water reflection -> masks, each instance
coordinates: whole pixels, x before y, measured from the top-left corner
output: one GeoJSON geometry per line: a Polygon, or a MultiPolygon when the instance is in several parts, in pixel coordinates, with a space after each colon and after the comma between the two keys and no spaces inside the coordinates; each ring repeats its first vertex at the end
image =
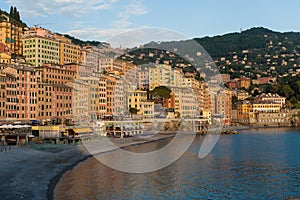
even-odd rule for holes
{"type": "MultiPolygon", "coordinates": [[[[103,165],[95,159],[90,159],[66,174],[56,188],[56,199],[168,199],[284,199],[290,196],[300,196],[300,157],[298,152],[300,151],[300,131],[291,130],[276,130],[276,134],[265,131],[256,130],[252,132],[249,131],[239,135],[231,136],[222,136],[214,149],[208,156],[203,159],[199,159],[198,154],[203,138],[199,135],[189,149],[181,158],[171,165],[156,172],[143,174],[132,174],[120,172],[109,168],[103,165]]],[[[147,150],[152,150],[169,142],[167,141],[160,141],[141,146],[131,147],[130,151],[140,151],[141,148],[147,148],[147,150]]]]}

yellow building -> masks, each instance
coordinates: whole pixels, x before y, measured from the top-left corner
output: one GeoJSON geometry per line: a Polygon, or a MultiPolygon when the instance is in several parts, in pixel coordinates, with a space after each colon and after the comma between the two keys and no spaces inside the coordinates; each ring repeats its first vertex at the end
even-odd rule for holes
{"type": "Polygon", "coordinates": [[[280,103],[276,103],[271,101],[258,101],[253,103],[253,112],[269,112],[273,113],[276,112],[280,112],[281,108],[281,104],[280,103]]]}
{"type": "Polygon", "coordinates": [[[23,48],[22,44],[22,40],[23,28],[18,25],[14,23],[9,22],[9,21],[8,17],[7,20],[0,22],[0,43],[4,43],[10,50],[11,53],[15,55],[22,55],[23,52],[22,48],[23,48]]]}
{"type": "Polygon", "coordinates": [[[59,57],[60,63],[61,65],[69,63],[79,63],[81,58],[81,47],[72,43],[71,39],[65,38],[65,37],[60,35],[56,35],[56,38],[59,42],[60,46],[60,52],[59,57]]]}
{"type": "Polygon", "coordinates": [[[244,124],[249,124],[250,116],[253,116],[253,106],[250,102],[246,101],[242,102],[241,102],[237,104],[237,118],[239,123],[244,124]]]}
{"type": "Polygon", "coordinates": [[[137,90],[133,90],[135,91],[128,91],[128,109],[133,108],[137,109],[137,114],[143,114],[144,111],[143,110],[145,106],[144,103],[147,102],[147,91],[137,90]]]}
{"type": "Polygon", "coordinates": [[[286,113],[281,112],[281,107],[280,103],[277,103],[265,101],[259,101],[251,103],[248,101],[243,101],[237,105],[237,114],[238,122],[242,124],[249,125],[261,125],[261,123],[266,123],[264,124],[272,123],[283,122],[283,118],[286,117],[286,113]],[[270,118],[274,117],[274,119],[270,118]]]}
{"type": "Polygon", "coordinates": [[[5,53],[0,53],[0,63],[5,63],[7,64],[11,63],[11,56],[5,53]]]}
{"type": "Polygon", "coordinates": [[[33,126],[32,129],[32,133],[36,136],[41,139],[52,138],[58,138],[60,137],[60,133],[62,130],[60,126],[33,126]]]}

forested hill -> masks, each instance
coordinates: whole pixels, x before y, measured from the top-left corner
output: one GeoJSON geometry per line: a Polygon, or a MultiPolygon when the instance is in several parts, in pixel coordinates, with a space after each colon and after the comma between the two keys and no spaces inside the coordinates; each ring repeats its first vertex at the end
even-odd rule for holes
{"type": "Polygon", "coordinates": [[[300,50],[299,49],[300,41],[300,33],[290,32],[282,33],[273,31],[265,28],[260,27],[258,28],[252,28],[248,30],[244,31],[240,33],[233,33],[227,34],[220,36],[209,37],[199,38],[194,39],[201,44],[213,58],[222,57],[234,52],[238,54],[245,50],[252,50],[257,49],[265,50],[272,41],[275,46],[279,44],[285,47],[287,52],[291,53],[290,52],[296,49],[300,50]]]}

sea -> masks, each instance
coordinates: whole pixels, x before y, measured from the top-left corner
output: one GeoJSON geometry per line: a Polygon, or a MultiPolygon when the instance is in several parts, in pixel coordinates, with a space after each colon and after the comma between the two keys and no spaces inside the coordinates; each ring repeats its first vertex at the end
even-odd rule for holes
{"type": "MultiPolygon", "coordinates": [[[[197,136],[188,150],[176,161],[170,165],[157,171],[146,173],[131,173],[121,172],[110,168],[104,165],[95,158],[91,158],[81,163],[73,169],[65,173],[57,185],[54,192],[54,198],[57,200],[65,200],[69,199],[78,200],[107,200],[114,199],[118,200],[137,199],[153,200],[164,199],[168,200],[197,199],[253,199],[282,200],[292,197],[300,197],[300,129],[272,128],[267,128],[263,129],[242,130],[238,135],[222,135],[213,149],[206,157],[200,159],[198,155],[200,147],[204,139],[204,136],[197,136]]],[[[152,151],[162,147],[170,142],[171,138],[140,145],[128,147],[128,150],[133,152],[144,151],[152,151]]]]}

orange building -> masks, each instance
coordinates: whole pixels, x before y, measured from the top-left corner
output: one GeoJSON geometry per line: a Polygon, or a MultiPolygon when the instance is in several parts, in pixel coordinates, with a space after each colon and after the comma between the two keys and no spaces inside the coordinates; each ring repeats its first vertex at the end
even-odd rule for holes
{"type": "Polygon", "coordinates": [[[237,87],[240,88],[244,88],[248,89],[250,87],[251,81],[249,78],[240,78],[237,82],[237,87]]]}
{"type": "Polygon", "coordinates": [[[76,67],[71,67],[56,65],[45,64],[41,66],[36,68],[38,72],[37,75],[37,81],[39,82],[51,84],[65,84],[68,82],[74,81],[76,79],[77,75],[76,67]]]}
{"type": "MultiPolygon", "coordinates": [[[[23,32],[23,28],[17,24],[15,23],[10,22],[8,17],[7,16],[7,20],[1,21],[0,24],[0,43],[2,43],[6,45],[10,50],[11,54],[18,55],[22,55],[23,51],[22,38],[23,32]]],[[[1,16],[4,17],[5,19],[5,16],[1,16]]]]}
{"type": "Polygon", "coordinates": [[[18,113],[20,121],[21,120],[32,120],[36,118],[37,94],[37,85],[36,81],[35,70],[33,67],[29,66],[16,66],[15,68],[17,71],[17,75],[18,95],[19,109],[18,113]]]}
{"type": "Polygon", "coordinates": [[[17,71],[11,68],[5,68],[2,72],[6,74],[5,80],[6,100],[5,104],[6,112],[6,120],[9,121],[13,121],[18,119],[19,117],[18,113],[19,107],[19,100],[17,97],[18,88],[17,87],[17,71]]]}
{"type": "Polygon", "coordinates": [[[107,114],[112,115],[114,113],[115,113],[116,108],[115,101],[116,96],[115,93],[116,84],[118,80],[116,77],[108,76],[103,77],[106,79],[107,83],[107,90],[106,88],[107,96],[107,114]]]}

